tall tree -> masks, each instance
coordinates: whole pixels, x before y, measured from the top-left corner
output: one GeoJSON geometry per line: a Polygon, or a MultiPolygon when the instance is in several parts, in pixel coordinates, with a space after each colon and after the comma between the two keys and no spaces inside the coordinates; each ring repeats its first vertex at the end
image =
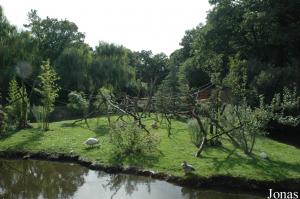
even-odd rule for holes
{"type": "Polygon", "coordinates": [[[50,59],[52,64],[62,52],[63,52],[64,48],[73,46],[79,43],[82,43],[85,37],[83,33],[78,31],[78,28],[76,24],[67,20],[59,20],[55,18],[51,18],[47,17],[46,19],[41,19],[38,15],[36,10],[31,10],[28,15],[29,23],[23,26],[28,27],[33,36],[37,39],[39,52],[42,56],[42,59],[50,59]]]}
{"type": "Polygon", "coordinates": [[[0,88],[0,92],[3,93],[3,99],[5,99],[7,91],[9,79],[8,76],[8,70],[10,69],[13,62],[13,55],[11,51],[11,44],[15,35],[17,34],[15,27],[12,26],[8,21],[4,14],[2,7],[0,5],[0,83],[1,87],[0,88]]]}
{"type": "Polygon", "coordinates": [[[132,63],[136,70],[136,73],[137,79],[146,84],[148,89],[148,95],[152,95],[156,91],[158,86],[162,81],[168,73],[169,58],[163,53],[155,54],[154,55],[151,51],[141,50],[143,51],[133,53],[135,59],[132,63]]]}
{"type": "Polygon", "coordinates": [[[90,84],[89,80],[90,76],[89,72],[90,68],[93,58],[93,53],[91,48],[86,44],[82,44],[77,47],[73,47],[65,48],[62,53],[58,58],[54,65],[57,72],[60,77],[59,84],[63,86],[64,90],[61,91],[62,96],[61,97],[65,99],[70,90],[74,90],[87,92],[89,90],[90,84]]]}
{"type": "Polygon", "coordinates": [[[93,60],[89,73],[90,75],[90,79],[92,80],[93,92],[96,92],[100,88],[104,86],[112,86],[115,90],[119,90],[125,89],[135,77],[134,69],[129,64],[128,50],[125,47],[107,43],[101,41],[96,48],[94,53],[93,60]]]}
{"type": "Polygon", "coordinates": [[[182,42],[184,49],[184,54],[190,55],[195,63],[201,68],[212,76],[216,74],[214,70],[216,64],[220,66],[219,74],[222,80],[230,73],[230,60],[238,54],[241,60],[246,61],[249,84],[249,89],[258,94],[264,94],[269,101],[275,92],[279,92],[285,85],[290,87],[296,82],[299,88],[299,37],[300,17],[296,13],[300,10],[299,3],[293,0],[283,1],[271,0],[263,1],[243,0],[239,1],[233,0],[211,0],[210,2],[213,6],[207,17],[207,23],[187,32],[182,42]]]}

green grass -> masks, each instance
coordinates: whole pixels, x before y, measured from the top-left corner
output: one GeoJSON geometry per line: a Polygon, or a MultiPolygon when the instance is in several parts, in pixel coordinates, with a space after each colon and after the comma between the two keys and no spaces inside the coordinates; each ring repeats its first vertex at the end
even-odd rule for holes
{"type": "MultiPolygon", "coordinates": [[[[204,150],[202,158],[195,158],[196,147],[191,142],[186,128],[186,124],[178,121],[173,122],[173,135],[168,139],[167,131],[163,126],[158,129],[153,131],[160,137],[161,141],[156,151],[148,154],[124,157],[121,158],[117,156],[108,140],[108,131],[106,118],[100,118],[98,126],[96,118],[89,121],[91,128],[89,129],[82,123],[75,126],[71,125],[72,121],[65,121],[53,123],[50,126],[51,130],[44,132],[36,128],[23,130],[11,134],[4,138],[0,139],[0,151],[20,151],[43,152],[71,153],[79,155],[84,158],[95,161],[102,164],[115,165],[127,165],[136,166],[155,171],[158,171],[179,176],[184,175],[180,165],[183,160],[185,160],[196,168],[196,175],[208,177],[215,175],[225,175],[237,177],[245,177],[249,179],[264,180],[281,180],[289,178],[300,178],[300,150],[294,147],[263,137],[259,137],[252,157],[246,156],[240,149],[234,148],[229,142],[224,141],[222,147],[211,147],[204,150]],[[101,147],[88,148],[82,143],[88,138],[95,136],[100,139],[101,147]],[[269,160],[263,160],[257,155],[263,151],[269,155],[269,160]]],[[[149,119],[146,123],[149,128],[152,122],[149,119]]]]}

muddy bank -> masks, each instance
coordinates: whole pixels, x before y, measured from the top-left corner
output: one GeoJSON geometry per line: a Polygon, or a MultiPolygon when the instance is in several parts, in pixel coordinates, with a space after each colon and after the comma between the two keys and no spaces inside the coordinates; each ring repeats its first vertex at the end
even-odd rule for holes
{"type": "Polygon", "coordinates": [[[244,178],[240,177],[222,176],[202,177],[191,175],[183,177],[170,175],[163,173],[140,169],[142,168],[134,167],[115,166],[109,165],[103,165],[87,160],[75,155],[65,154],[57,154],[59,153],[52,154],[44,152],[39,152],[35,153],[18,151],[19,152],[5,151],[0,151],[0,158],[13,159],[33,159],[55,161],[70,162],[77,163],[90,169],[95,170],[99,170],[104,171],[108,173],[120,173],[138,175],[166,181],[180,186],[194,188],[200,188],[211,189],[209,188],[231,190],[235,192],[248,191],[253,191],[263,193],[267,193],[269,188],[270,189],[281,191],[298,191],[300,186],[300,179],[288,179],[280,181],[261,181],[249,179],[244,178]]]}

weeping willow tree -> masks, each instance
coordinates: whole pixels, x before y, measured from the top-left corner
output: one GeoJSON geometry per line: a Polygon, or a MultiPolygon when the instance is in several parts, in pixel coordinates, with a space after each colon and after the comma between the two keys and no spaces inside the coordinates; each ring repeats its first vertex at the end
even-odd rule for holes
{"type": "Polygon", "coordinates": [[[92,82],[91,88],[92,92],[96,93],[100,87],[111,87],[115,90],[121,90],[127,87],[135,78],[135,73],[134,68],[129,65],[129,58],[128,54],[129,50],[122,46],[118,46],[118,45],[101,42],[96,47],[93,59],[89,72],[91,79],[91,84],[92,82]]]}

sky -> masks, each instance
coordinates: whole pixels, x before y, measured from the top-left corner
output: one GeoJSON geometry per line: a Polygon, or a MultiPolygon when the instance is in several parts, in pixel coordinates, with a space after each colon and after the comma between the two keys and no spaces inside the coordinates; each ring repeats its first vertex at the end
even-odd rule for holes
{"type": "Polygon", "coordinates": [[[181,46],[179,44],[186,30],[191,29],[201,23],[205,23],[207,11],[211,8],[207,0],[0,0],[0,4],[3,8],[5,14],[9,21],[20,29],[27,23],[27,13],[32,9],[36,9],[40,17],[44,18],[47,16],[60,19],[66,19],[76,23],[80,31],[85,33],[86,37],[85,42],[93,47],[97,45],[99,41],[103,41],[123,45],[128,48],[135,51],[146,50],[150,50],[154,53],[164,52],[168,55],[181,46]]]}

